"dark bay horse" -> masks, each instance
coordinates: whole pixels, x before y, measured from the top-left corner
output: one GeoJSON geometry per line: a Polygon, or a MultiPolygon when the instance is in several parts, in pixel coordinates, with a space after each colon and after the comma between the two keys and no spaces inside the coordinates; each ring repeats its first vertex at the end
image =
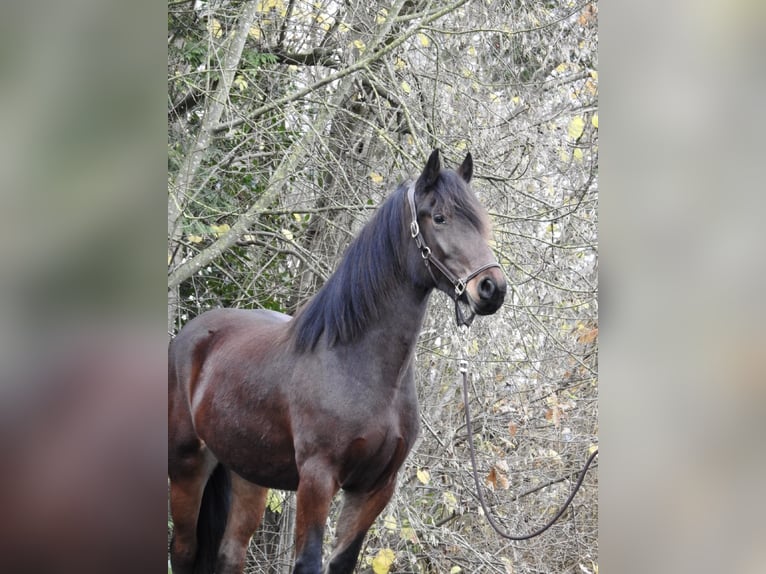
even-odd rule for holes
{"type": "Polygon", "coordinates": [[[168,473],[174,533],[171,545],[171,563],[175,574],[202,573],[241,574],[248,544],[263,515],[268,488],[297,490],[294,573],[321,573],[323,533],[332,498],[341,488],[344,492],[335,548],[326,570],[333,574],[352,573],[367,531],[392,497],[397,473],[417,437],[419,422],[412,359],[431,291],[437,287],[456,300],[457,321],[467,323],[475,316],[497,312],[505,297],[506,281],[487,243],[490,231],[487,214],[468,187],[474,167],[470,153],[457,170],[443,169],[436,149],[416,182],[401,186],[384,202],[348,248],[335,273],[294,318],[267,310],[216,309],[190,320],[169,347],[168,473]],[[457,301],[471,310],[467,320],[457,301]]]}

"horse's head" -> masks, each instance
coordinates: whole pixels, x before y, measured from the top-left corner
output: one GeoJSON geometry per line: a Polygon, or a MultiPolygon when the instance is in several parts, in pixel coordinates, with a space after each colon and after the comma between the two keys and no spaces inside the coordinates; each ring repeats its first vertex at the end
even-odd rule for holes
{"type": "Polygon", "coordinates": [[[503,303],[507,287],[503,273],[488,243],[491,232],[490,222],[486,211],[476,198],[469,186],[473,171],[472,157],[469,153],[457,170],[442,169],[438,150],[434,150],[420,176],[408,191],[409,212],[414,218],[411,225],[411,234],[420,250],[435,286],[451,296],[456,302],[457,320],[459,324],[470,324],[474,314],[487,315],[496,312],[503,303]],[[470,307],[471,316],[466,319],[460,307],[461,303],[470,307]]]}

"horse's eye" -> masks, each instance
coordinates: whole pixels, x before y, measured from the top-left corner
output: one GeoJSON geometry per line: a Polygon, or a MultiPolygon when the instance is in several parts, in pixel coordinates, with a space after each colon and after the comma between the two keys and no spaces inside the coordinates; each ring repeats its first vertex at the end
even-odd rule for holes
{"type": "Polygon", "coordinates": [[[443,215],[439,214],[435,214],[432,218],[435,224],[440,225],[444,224],[446,223],[446,219],[443,215]]]}

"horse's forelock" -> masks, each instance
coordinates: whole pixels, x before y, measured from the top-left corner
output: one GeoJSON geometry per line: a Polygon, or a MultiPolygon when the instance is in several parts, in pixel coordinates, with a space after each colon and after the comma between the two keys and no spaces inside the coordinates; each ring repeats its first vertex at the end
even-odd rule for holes
{"type": "Polygon", "coordinates": [[[459,174],[451,170],[444,170],[434,188],[434,192],[438,194],[439,199],[448,211],[465,219],[485,237],[491,232],[491,223],[485,209],[478,200],[470,187],[459,174]]]}

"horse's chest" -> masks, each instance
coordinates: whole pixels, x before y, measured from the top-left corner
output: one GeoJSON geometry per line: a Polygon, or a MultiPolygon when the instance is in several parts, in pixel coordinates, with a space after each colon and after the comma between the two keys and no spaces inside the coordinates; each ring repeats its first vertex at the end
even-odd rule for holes
{"type": "Polygon", "coordinates": [[[358,489],[369,490],[381,485],[396,473],[404,461],[414,441],[416,429],[404,428],[398,425],[394,425],[387,427],[380,427],[374,430],[370,429],[362,435],[355,438],[348,443],[343,454],[339,480],[342,487],[346,489],[358,489]]]}

